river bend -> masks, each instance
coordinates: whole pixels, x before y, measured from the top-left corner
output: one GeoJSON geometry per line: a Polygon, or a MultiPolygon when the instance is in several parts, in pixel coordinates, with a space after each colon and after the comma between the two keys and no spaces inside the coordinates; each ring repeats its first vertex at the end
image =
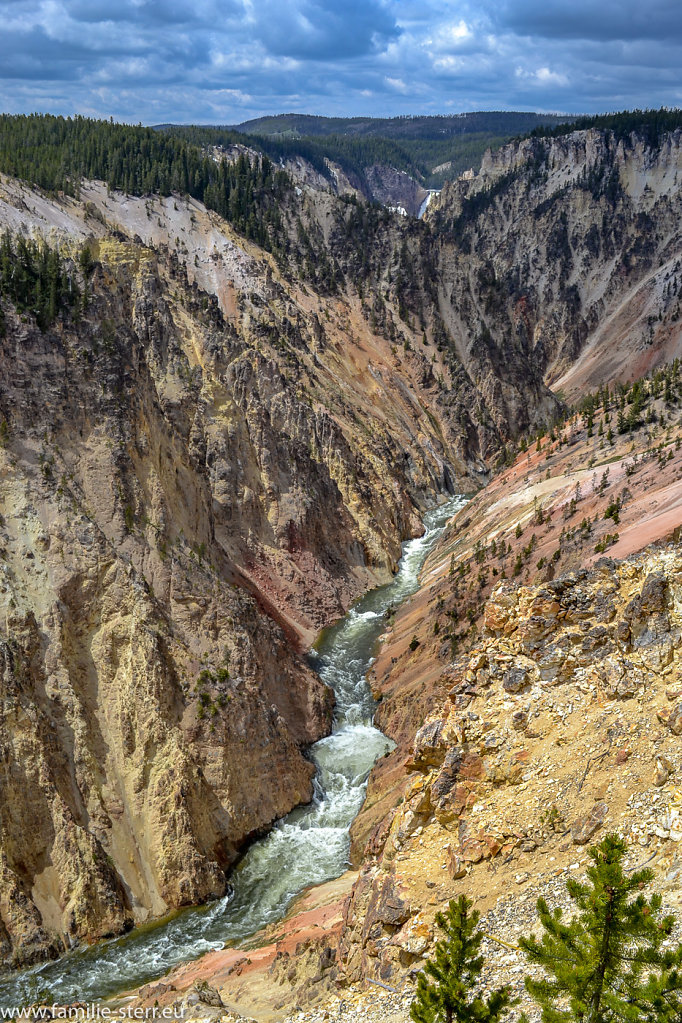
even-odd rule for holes
{"type": "Polygon", "coordinates": [[[389,613],[417,589],[420,570],[448,520],[464,501],[459,497],[425,514],[425,534],[404,544],[398,572],[391,582],[366,594],[340,622],[322,633],[310,658],[314,668],[337,695],[333,733],[311,746],[309,754],[317,768],[312,802],[291,812],[265,837],[252,845],[232,874],[233,893],[211,904],[181,911],[170,918],[136,929],[127,935],[72,952],[61,959],[0,978],[0,1007],[19,1006],[41,1000],[63,1004],[77,1001],[93,1003],[156,979],[175,965],[196,958],[210,950],[243,942],[263,927],[281,918],[296,895],[307,887],[339,876],[348,867],[349,829],[364,800],[368,775],[376,759],[392,748],[390,742],[372,723],[375,706],[366,678],[389,613]]]}

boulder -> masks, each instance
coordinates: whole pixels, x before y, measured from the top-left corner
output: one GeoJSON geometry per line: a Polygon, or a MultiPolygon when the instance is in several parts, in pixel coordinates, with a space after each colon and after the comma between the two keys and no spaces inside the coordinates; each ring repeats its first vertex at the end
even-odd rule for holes
{"type": "Polygon", "coordinates": [[[666,784],[669,778],[669,772],[667,768],[664,764],[661,759],[657,759],[653,779],[653,784],[658,787],[661,787],[666,784]]]}
{"type": "Polygon", "coordinates": [[[456,784],[458,776],[464,760],[464,754],[458,746],[449,750],[446,756],[441,769],[430,789],[430,801],[435,806],[448,798],[456,784]]]}
{"type": "Polygon", "coordinates": [[[413,956],[422,956],[433,940],[434,934],[433,929],[424,918],[421,913],[407,921],[391,942],[413,956]]]}
{"type": "Polygon", "coordinates": [[[205,979],[196,984],[194,990],[198,996],[200,1002],[207,1005],[219,1008],[225,1006],[217,989],[211,986],[205,979]]]}
{"type": "Polygon", "coordinates": [[[419,729],[415,736],[412,755],[407,765],[419,769],[440,766],[444,761],[448,745],[443,741],[443,731],[445,723],[441,718],[426,723],[419,729]]]}
{"type": "Polygon", "coordinates": [[[513,729],[517,731],[524,731],[528,726],[528,712],[520,709],[515,711],[514,711],[511,717],[511,724],[513,729]]]}
{"type": "Polygon", "coordinates": [[[665,713],[665,717],[661,718],[661,714],[658,715],[664,722],[670,730],[672,734],[678,736],[682,734],[682,703],[677,703],[669,712],[665,713]]]}
{"type": "Polygon", "coordinates": [[[665,574],[661,572],[656,572],[648,575],[643,585],[640,597],[642,609],[648,614],[657,611],[663,611],[666,607],[667,588],[668,584],[665,574]]]}
{"type": "Polygon", "coordinates": [[[526,688],[531,682],[531,675],[529,669],[524,666],[512,666],[504,674],[502,684],[503,689],[508,693],[514,694],[519,692],[526,688]]]}
{"type": "Polygon", "coordinates": [[[378,889],[373,891],[368,910],[365,925],[368,932],[376,922],[394,928],[399,927],[409,919],[412,914],[409,904],[401,897],[394,881],[388,877],[378,889]]]}
{"type": "Polygon", "coordinates": [[[457,784],[447,798],[440,801],[434,808],[434,815],[441,825],[448,825],[457,819],[471,802],[476,800],[474,795],[473,797],[471,786],[466,784],[457,784]]]}
{"type": "Polygon", "coordinates": [[[571,827],[571,833],[574,844],[582,845],[587,843],[601,826],[606,818],[608,811],[608,805],[604,802],[595,804],[588,813],[578,818],[571,827]]]}
{"type": "Polygon", "coordinates": [[[449,875],[452,880],[456,880],[461,879],[466,876],[467,872],[466,867],[456,852],[449,848],[448,863],[448,869],[449,875]]]}

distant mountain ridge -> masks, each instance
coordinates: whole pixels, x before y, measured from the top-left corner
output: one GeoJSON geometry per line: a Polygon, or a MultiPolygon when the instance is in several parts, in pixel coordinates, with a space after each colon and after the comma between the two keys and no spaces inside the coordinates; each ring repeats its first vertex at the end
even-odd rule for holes
{"type": "Polygon", "coordinates": [[[199,126],[157,125],[157,130],[175,134],[198,144],[233,145],[241,140],[266,153],[273,159],[287,160],[303,158],[321,173],[329,177],[327,161],[340,166],[345,173],[359,177],[358,185],[368,198],[377,198],[363,180],[368,167],[386,166],[409,175],[422,188],[436,188],[470,168],[478,169],[485,150],[498,147],[513,138],[543,129],[553,130],[575,118],[568,115],[521,112],[490,111],[450,115],[423,115],[386,118],[358,117],[343,118],[291,113],[257,118],[234,125],[199,126]]]}
{"type": "Polygon", "coordinates": [[[290,113],[252,119],[229,127],[238,132],[257,135],[268,135],[289,132],[310,136],[346,135],[406,139],[435,139],[484,132],[494,135],[522,134],[541,126],[553,126],[574,120],[574,116],[559,114],[543,114],[532,112],[498,111],[481,111],[448,115],[408,115],[389,118],[359,117],[342,118],[290,113]]]}

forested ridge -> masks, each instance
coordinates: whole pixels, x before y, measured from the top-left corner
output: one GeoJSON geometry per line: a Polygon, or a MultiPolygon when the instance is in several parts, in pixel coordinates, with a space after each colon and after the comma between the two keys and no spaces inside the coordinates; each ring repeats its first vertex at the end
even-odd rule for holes
{"type": "Polygon", "coordinates": [[[339,165],[347,172],[363,177],[365,167],[379,162],[418,177],[422,177],[422,170],[403,146],[389,139],[381,138],[355,138],[342,135],[319,137],[310,137],[287,134],[255,134],[246,136],[228,128],[205,126],[170,126],[163,126],[162,131],[203,147],[211,146],[228,147],[236,144],[247,145],[260,151],[274,161],[302,158],[306,160],[320,173],[331,180],[332,174],[325,160],[330,160],[339,165]]]}
{"type": "MultiPolygon", "coordinates": [[[[285,156],[293,152],[314,154],[316,159],[326,156],[345,170],[362,176],[365,167],[378,163],[384,163],[409,173],[427,187],[434,187],[470,168],[477,169],[485,151],[542,125],[554,126],[572,118],[565,115],[510,111],[478,111],[459,114],[401,116],[390,118],[355,117],[351,118],[334,118],[297,114],[285,114],[254,119],[228,128],[249,135],[265,147],[279,143],[285,156]]],[[[265,148],[274,158],[275,149],[265,148]]]]}
{"type": "Polygon", "coordinates": [[[278,136],[253,136],[254,142],[274,159],[289,159],[298,155],[306,159],[322,172],[331,177],[324,161],[328,159],[363,180],[366,168],[376,164],[390,166],[409,174],[425,187],[437,187],[447,178],[452,178],[471,168],[478,169],[485,149],[498,147],[510,139],[512,135],[490,135],[486,131],[446,138],[395,140],[383,137],[334,135],[322,138],[278,136]]]}
{"type": "Polygon", "coordinates": [[[330,161],[364,184],[365,169],[376,164],[390,166],[409,174],[426,187],[434,187],[470,168],[477,168],[486,149],[494,148],[542,123],[554,125],[562,119],[557,115],[541,115],[530,113],[483,112],[456,116],[389,118],[326,118],[307,115],[281,115],[253,120],[237,126],[212,126],[158,125],[157,129],[201,146],[230,146],[241,143],[265,153],[274,161],[304,158],[320,173],[331,180],[333,175],[326,161],[330,161]]]}
{"type": "Polygon", "coordinates": [[[363,183],[366,168],[380,163],[409,174],[426,187],[439,187],[445,180],[454,178],[469,168],[478,169],[484,152],[519,137],[557,137],[574,131],[595,128],[612,131],[618,140],[637,130],[650,146],[656,146],[662,135],[682,125],[682,111],[663,109],[657,110],[639,110],[588,116],[544,115],[527,112],[476,112],[464,115],[384,118],[329,118],[298,114],[286,114],[255,119],[235,126],[200,126],[160,125],[158,130],[204,147],[212,145],[225,147],[242,143],[268,155],[274,161],[303,158],[331,181],[332,176],[327,161],[334,163],[363,183]]]}
{"type": "MultiPolygon", "coordinates": [[[[423,307],[436,301],[431,293],[437,237],[455,241],[460,251],[467,252],[469,228],[521,172],[530,181],[543,176],[546,153],[544,139],[582,127],[602,127],[622,139],[635,132],[651,146],[658,145],[664,133],[682,125],[682,110],[628,112],[583,119],[566,126],[544,126],[534,141],[535,155],[522,171],[512,170],[488,187],[465,196],[455,216],[445,210],[427,222],[407,221],[398,224],[387,210],[349,196],[340,196],[329,210],[331,214],[325,236],[314,212],[296,195],[290,177],[273,162],[290,151],[324,167],[322,152],[306,145],[336,143],[352,158],[352,145],[361,146],[363,161],[375,158],[390,161],[396,141],[379,137],[330,136],[320,139],[296,139],[279,136],[255,141],[262,147],[259,156],[240,151],[235,159],[216,159],[206,151],[211,146],[225,147],[250,140],[229,129],[166,126],[161,130],[78,117],[72,119],[48,115],[0,116],[0,171],[49,191],[78,195],[82,178],[104,180],[110,188],[134,195],[179,193],[194,197],[226,219],[236,230],[274,254],[281,266],[326,293],[337,291],[343,281],[354,282],[375,328],[395,333],[382,296],[394,297],[401,320],[413,316],[423,330],[428,318],[423,307]]],[[[617,177],[602,166],[590,169],[578,183],[598,199],[605,197],[613,207],[619,196],[617,177]]],[[[48,309],[42,282],[37,299],[25,302],[17,292],[17,304],[34,309],[42,324],[54,319],[54,301],[48,309]]],[[[434,327],[438,348],[447,347],[434,327]]]]}
{"type": "Polygon", "coordinates": [[[441,137],[480,133],[503,135],[527,131],[539,124],[555,124],[570,118],[570,115],[545,114],[523,111],[475,111],[466,113],[434,115],[407,115],[385,118],[356,116],[347,118],[291,113],[263,117],[228,126],[232,130],[252,135],[276,134],[288,131],[308,136],[342,135],[360,137],[374,136],[390,139],[432,139],[441,137]]]}
{"type": "Polygon", "coordinates": [[[379,136],[338,134],[305,136],[290,132],[242,135],[229,128],[205,126],[170,126],[163,126],[163,131],[200,146],[230,147],[236,144],[246,145],[268,155],[273,161],[303,159],[331,182],[334,177],[327,161],[337,165],[347,174],[364,184],[366,169],[374,165],[389,166],[406,173],[426,187],[435,187],[447,178],[454,177],[470,168],[477,168],[486,149],[495,148],[512,138],[512,134],[494,135],[484,131],[443,138],[396,139],[379,136]]]}
{"type": "Polygon", "coordinates": [[[79,117],[66,118],[49,115],[0,115],[0,172],[19,178],[48,191],[77,195],[81,179],[103,180],[111,189],[134,195],[182,193],[197,199],[229,221],[238,231],[272,252],[284,241],[278,201],[292,185],[288,176],[275,168],[265,155],[252,162],[243,153],[235,162],[217,161],[207,156],[200,147],[175,136],[157,132],[153,129],[79,117]]]}
{"type": "Polygon", "coordinates": [[[235,159],[215,159],[207,153],[207,146],[231,142],[230,133],[213,141],[208,129],[187,128],[178,136],[148,128],[80,117],[66,118],[47,115],[0,115],[0,171],[45,190],[78,196],[82,179],[105,181],[109,188],[133,195],[178,193],[191,196],[227,220],[239,232],[274,254],[281,265],[296,272],[324,291],[336,290],[341,277],[358,267],[380,267],[383,259],[377,237],[391,216],[385,209],[346,196],[340,199],[329,245],[325,244],[317,224],[302,221],[291,178],[264,153],[253,157],[242,151],[235,159]]]}
{"type": "Polygon", "coordinates": [[[662,108],[627,111],[580,117],[570,123],[534,128],[529,137],[559,137],[575,131],[585,131],[591,129],[597,129],[611,133],[616,140],[626,140],[634,133],[643,140],[650,149],[657,149],[666,134],[682,128],[682,108],[662,108]]]}

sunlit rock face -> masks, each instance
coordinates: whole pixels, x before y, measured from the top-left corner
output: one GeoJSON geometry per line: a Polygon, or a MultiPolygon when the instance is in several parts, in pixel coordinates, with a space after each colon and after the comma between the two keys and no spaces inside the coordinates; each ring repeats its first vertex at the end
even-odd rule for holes
{"type": "Polygon", "coordinates": [[[477,900],[486,921],[503,921],[505,937],[533,918],[536,892],[549,893],[555,901],[566,900],[565,879],[589,865],[586,848],[611,830],[628,838],[634,863],[649,855],[656,864],[656,885],[675,906],[679,897],[679,843],[682,838],[679,737],[682,732],[680,697],[682,562],[678,543],[659,544],[624,561],[601,557],[591,568],[564,574],[539,586],[499,582],[485,604],[482,627],[467,651],[443,663],[432,628],[440,593],[453,585],[447,569],[453,530],[446,530],[425,568],[431,581],[419,604],[402,608],[382,652],[382,663],[390,666],[380,682],[391,698],[382,705],[384,725],[400,742],[389,763],[381,766],[385,787],[394,786],[388,812],[371,799],[358,820],[356,842],[369,828],[362,816],[375,818],[364,848],[361,872],[346,903],[338,953],[341,974],[352,983],[368,977],[395,984],[432,951],[434,914],[462,892],[477,900]],[[391,672],[409,683],[410,661],[422,679],[431,680],[431,694],[419,693],[424,720],[408,739],[404,732],[404,710],[391,687],[391,672]],[[411,652],[404,638],[411,633],[420,642],[411,652]],[[510,912],[499,916],[510,898],[510,912]]]}
{"type": "MultiPolygon", "coordinates": [[[[603,381],[631,378],[680,353],[680,136],[674,133],[654,153],[636,137],[619,144],[589,132],[509,145],[434,198],[421,222],[345,201],[307,180],[291,191],[288,225],[309,242],[308,264],[283,267],[198,204],[181,199],[108,195],[103,185],[84,183],[80,199],[52,199],[4,178],[0,194],[0,225],[48,238],[78,275],[77,248],[88,242],[94,261],[81,314],[40,333],[32,319],[7,307],[0,349],[0,570],[0,639],[2,643],[0,938],[6,958],[26,962],[226,891],[226,873],[246,841],[311,794],[311,769],[303,749],[329,729],[332,699],[301,656],[319,629],[342,614],[365,588],[391,577],[404,539],[419,532],[421,513],[440,493],[475,490],[507,443],[552,417],[561,404],[551,388],[571,400],[603,381]],[[337,285],[314,287],[317,260],[337,285]]],[[[479,761],[462,766],[442,760],[443,777],[417,803],[433,802],[443,823],[469,799],[479,761]]],[[[420,694],[436,693],[420,665],[394,731],[400,742],[436,710],[420,694]]],[[[560,646],[524,675],[505,674],[504,699],[523,700],[524,686],[563,673],[566,663],[560,646]]],[[[636,672],[606,678],[608,697],[628,699],[636,672]]],[[[385,818],[383,794],[369,785],[377,820],[385,818]]],[[[491,629],[507,612],[500,601],[489,609],[491,629]]],[[[524,736],[525,704],[509,726],[524,736]]],[[[670,645],[662,645],[657,670],[667,670],[670,645]]],[[[483,853],[478,830],[462,844],[483,853]]],[[[545,641],[531,621],[524,642],[545,641]]],[[[392,728],[387,700],[378,721],[392,728]]],[[[642,623],[625,621],[635,642],[642,623]]],[[[666,629],[655,613],[649,632],[666,629]]],[[[500,766],[500,785],[514,766],[500,766]]],[[[585,642],[601,650],[597,632],[585,642]]]]}
{"type": "Polygon", "coordinates": [[[682,241],[679,230],[681,203],[678,181],[682,168],[681,131],[666,134],[654,148],[636,133],[619,141],[610,133],[591,129],[556,138],[528,139],[485,154],[479,174],[448,183],[431,203],[424,217],[440,238],[441,309],[451,332],[461,339],[461,355],[471,372],[476,363],[488,389],[499,388],[498,404],[512,419],[520,414],[511,387],[520,355],[524,352],[553,390],[570,402],[605,381],[632,380],[681,354],[678,289],[682,241]],[[500,359],[511,369],[507,381],[499,373],[500,359]]]}
{"type": "Polygon", "coordinates": [[[152,219],[143,201],[108,195],[100,186],[84,187],[83,202],[50,200],[5,181],[0,216],[14,230],[20,223],[60,245],[65,258],[87,239],[96,262],[78,322],[59,322],[45,333],[7,306],[5,335],[0,342],[0,478],[2,757],[0,904],[2,952],[15,963],[59,953],[71,943],[117,933],[136,923],[225,893],[229,868],[246,841],[312,794],[312,767],[303,750],[330,728],[333,698],[302,656],[314,636],[368,586],[391,578],[403,539],[420,531],[420,511],[465,467],[452,461],[438,416],[427,411],[430,391],[396,363],[386,339],[373,334],[356,312],[289,287],[259,250],[241,244],[218,219],[179,199],[161,200],[152,219]]]}

